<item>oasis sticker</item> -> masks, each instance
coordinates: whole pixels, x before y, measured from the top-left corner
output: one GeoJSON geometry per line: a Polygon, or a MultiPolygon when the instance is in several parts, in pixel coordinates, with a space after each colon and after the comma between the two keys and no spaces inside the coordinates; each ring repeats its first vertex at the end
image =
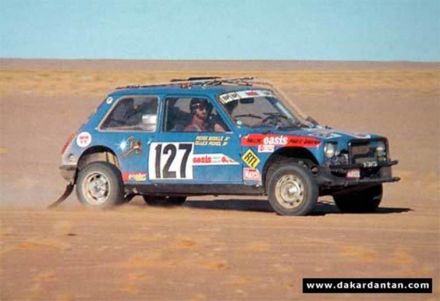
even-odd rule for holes
{"type": "Polygon", "coordinates": [[[82,148],[86,147],[90,144],[92,140],[92,136],[87,132],[81,132],[81,133],[77,135],[76,142],[77,145],[82,148]]]}
{"type": "Polygon", "coordinates": [[[235,165],[239,164],[238,162],[232,159],[226,155],[221,153],[217,153],[219,154],[201,154],[193,155],[193,165],[196,166],[217,165],[235,165]]]}
{"type": "Polygon", "coordinates": [[[286,136],[282,136],[282,135],[280,136],[266,136],[263,140],[264,145],[285,145],[288,143],[288,139],[286,136]]]}
{"type": "Polygon", "coordinates": [[[265,145],[286,146],[297,147],[295,146],[306,147],[318,147],[320,144],[320,140],[312,137],[297,136],[289,135],[260,134],[250,134],[241,138],[241,146],[254,146],[265,145]]]}
{"type": "Polygon", "coordinates": [[[252,168],[256,168],[260,162],[260,160],[254,153],[251,149],[248,149],[242,157],[242,159],[248,166],[252,168]]]}

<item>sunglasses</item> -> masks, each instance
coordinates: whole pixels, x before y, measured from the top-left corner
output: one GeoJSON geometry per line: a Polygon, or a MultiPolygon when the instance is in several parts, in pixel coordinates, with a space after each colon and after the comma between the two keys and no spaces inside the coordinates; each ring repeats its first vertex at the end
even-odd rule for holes
{"type": "Polygon", "coordinates": [[[206,110],[208,109],[206,105],[198,104],[194,105],[194,108],[200,110],[206,110]]]}

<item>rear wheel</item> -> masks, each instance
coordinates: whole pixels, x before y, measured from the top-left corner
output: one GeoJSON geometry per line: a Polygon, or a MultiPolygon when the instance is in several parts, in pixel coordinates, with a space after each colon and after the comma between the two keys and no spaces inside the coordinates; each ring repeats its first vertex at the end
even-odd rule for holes
{"type": "Polygon", "coordinates": [[[120,172],[117,167],[112,164],[105,162],[94,162],[87,165],[79,172],[76,184],[76,190],[79,201],[86,206],[96,208],[105,208],[114,206],[123,202],[124,200],[123,185],[120,172]]]}
{"type": "Polygon", "coordinates": [[[186,196],[157,196],[143,195],[144,200],[148,205],[153,206],[179,206],[183,204],[186,200],[186,196]]]}
{"type": "Polygon", "coordinates": [[[333,196],[337,206],[341,212],[350,213],[364,213],[375,212],[379,205],[382,199],[383,191],[382,184],[370,187],[357,191],[343,194],[345,193],[338,194],[333,196]]]}
{"type": "Polygon", "coordinates": [[[269,197],[269,201],[274,211],[281,215],[295,215],[297,216],[306,215],[312,211],[316,204],[318,197],[318,188],[311,172],[303,166],[292,162],[285,162],[288,164],[281,165],[271,172],[269,176],[267,187],[269,197]]]}

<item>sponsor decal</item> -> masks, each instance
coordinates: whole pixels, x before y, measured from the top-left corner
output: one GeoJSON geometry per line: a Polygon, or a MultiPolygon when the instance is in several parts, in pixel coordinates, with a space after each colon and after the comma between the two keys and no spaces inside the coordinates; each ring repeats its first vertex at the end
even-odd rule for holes
{"type": "Polygon", "coordinates": [[[307,135],[319,138],[328,139],[337,138],[341,137],[341,134],[347,135],[355,138],[362,139],[367,139],[371,138],[371,135],[363,133],[356,133],[340,131],[336,132],[332,130],[322,129],[311,129],[309,134],[307,135]]]}
{"type": "Polygon", "coordinates": [[[261,183],[262,180],[261,175],[258,169],[250,168],[243,168],[243,180],[248,181],[255,181],[261,183]]]}
{"type": "Polygon", "coordinates": [[[266,136],[263,140],[263,144],[266,145],[286,145],[288,141],[287,137],[285,136],[266,136]]]}
{"type": "Polygon", "coordinates": [[[238,94],[234,93],[227,93],[229,94],[224,94],[219,96],[220,101],[224,104],[226,104],[235,100],[238,100],[238,94]]]}
{"type": "Polygon", "coordinates": [[[275,145],[258,145],[258,152],[261,153],[270,153],[274,152],[275,148],[275,145]]]}
{"type": "Polygon", "coordinates": [[[351,169],[353,170],[348,170],[346,176],[347,178],[358,179],[360,178],[360,170],[358,169],[351,169]]]}
{"type": "Polygon", "coordinates": [[[242,159],[248,166],[252,168],[256,168],[260,162],[260,160],[251,149],[248,149],[242,157],[242,159]]]}
{"type": "Polygon", "coordinates": [[[113,97],[109,97],[106,99],[106,103],[108,104],[111,104],[113,101],[113,97]]]}
{"type": "Polygon", "coordinates": [[[141,154],[142,152],[142,146],[141,142],[132,136],[126,140],[122,141],[119,146],[122,151],[122,156],[126,157],[130,155],[141,154]]]}
{"type": "Polygon", "coordinates": [[[89,146],[92,140],[92,137],[90,133],[86,132],[81,132],[81,133],[77,135],[76,139],[76,143],[79,147],[83,148],[89,146]]]}
{"type": "Polygon", "coordinates": [[[230,137],[224,136],[197,136],[195,141],[195,145],[198,146],[224,146],[228,145],[230,137]]]}
{"type": "Polygon", "coordinates": [[[246,96],[258,96],[258,95],[257,91],[246,91],[246,96]]]}
{"type": "Polygon", "coordinates": [[[219,154],[201,154],[193,155],[193,166],[198,166],[217,165],[235,165],[239,164],[238,162],[232,159],[226,155],[221,153],[219,154]]]}
{"type": "Polygon", "coordinates": [[[219,96],[220,101],[224,104],[226,104],[233,101],[246,98],[255,97],[272,97],[275,95],[269,90],[244,90],[246,91],[241,91],[226,93],[219,96]]]}
{"type": "Polygon", "coordinates": [[[277,135],[271,134],[249,134],[241,139],[241,145],[244,146],[274,145],[278,145],[294,147],[315,147],[319,146],[320,142],[318,139],[312,137],[306,136],[277,135]]]}
{"type": "Polygon", "coordinates": [[[341,137],[341,135],[337,133],[331,131],[325,130],[312,130],[312,132],[308,135],[311,136],[319,138],[328,139],[329,139],[341,137]]]}
{"type": "Polygon", "coordinates": [[[362,166],[366,168],[373,168],[378,166],[378,162],[376,161],[365,161],[367,162],[362,162],[362,166]]]}
{"type": "Polygon", "coordinates": [[[128,172],[124,172],[122,176],[123,176],[123,181],[125,182],[130,181],[134,181],[139,182],[148,180],[147,179],[147,173],[138,172],[132,173],[128,172]]]}

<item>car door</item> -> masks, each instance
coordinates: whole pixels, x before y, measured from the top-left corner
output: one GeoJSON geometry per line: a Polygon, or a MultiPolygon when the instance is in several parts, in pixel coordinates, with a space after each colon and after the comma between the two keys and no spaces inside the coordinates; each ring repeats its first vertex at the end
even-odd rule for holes
{"type": "Polygon", "coordinates": [[[213,102],[209,97],[176,95],[165,97],[160,131],[155,136],[150,144],[148,160],[149,179],[155,183],[204,184],[242,184],[242,163],[240,157],[240,144],[239,137],[228,128],[218,113],[213,102]],[[206,120],[198,125],[194,121],[196,111],[204,111],[195,107],[195,103],[206,103],[206,120]]]}

